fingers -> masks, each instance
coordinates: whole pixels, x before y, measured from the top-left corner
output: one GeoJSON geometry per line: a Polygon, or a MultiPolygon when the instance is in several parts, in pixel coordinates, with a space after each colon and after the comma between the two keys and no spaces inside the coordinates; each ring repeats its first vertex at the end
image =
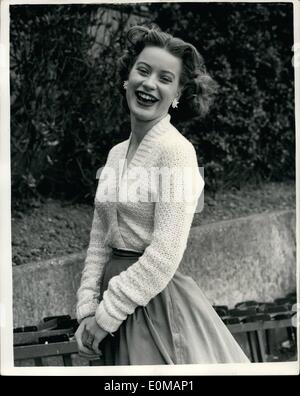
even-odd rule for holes
{"type": "Polygon", "coordinates": [[[96,355],[95,353],[87,353],[89,354],[79,351],[79,356],[85,358],[85,359],[94,360],[99,360],[100,358],[99,354],[96,355]]]}
{"type": "Polygon", "coordinates": [[[93,351],[93,344],[95,337],[92,333],[87,330],[87,326],[86,325],[82,335],[82,341],[83,345],[91,351],[93,351]]]}
{"type": "Polygon", "coordinates": [[[77,330],[75,334],[75,337],[77,342],[79,353],[81,352],[88,355],[93,355],[93,352],[84,345],[84,343],[83,338],[86,337],[84,329],[85,329],[85,327],[84,323],[81,323],[77,330]]]}
{"type": "Polygon", "coordinates": [[[74,335],[75,335],[75,338],[79,347],[80,344],[82,344],[81,338],[82,338],[83,327],[83,323],[81,323],[77,329],[74,335]]]}
{"type": "Polygon", "coordinates": [[[81,323],[75,335],[77,341],[79,352],[86,355],[90,358],[101,355],[102,354],[99,345],[100,343],[107,334],[107,332],[100,328],[96,322],[94,318],[90,318],[85,321],[81,322],[81,323]]]}
{"type": "Polygon", "coordinates": [[[88,332],[87,331],[86,327],[84,325],[83,331],[81,337],[82,342],[84,346],[85,345],[87,348],[88,344],[88,340],[90,336],[88,332]]]}
{"type": "Polygon", "coordinates": [[[99,349],[100,339],[97,337],[95,337],[92,345],[92,348],[95,353],[99,355],[100,354],[102,354],[101,350],[99,349]]]}

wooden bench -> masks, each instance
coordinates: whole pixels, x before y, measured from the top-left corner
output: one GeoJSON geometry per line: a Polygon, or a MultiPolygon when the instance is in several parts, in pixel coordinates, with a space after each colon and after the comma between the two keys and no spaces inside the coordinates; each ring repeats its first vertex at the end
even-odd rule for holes
{"type": "MultiPolygon", "coordinates": [[[[289,309],[281,311],[283,305],[279,305],[279,309],[273,308],[266,309],[265,313],[256,311],[254,304],[247,306],[247,301],[243,310],[238,308],[242,304],[237,304],[236,309],[231,310],[225,309],[227,307],[216,306],[214,307],[230,331],[234,335],[245,335],[250,356],[251,362],[267,362],[267,357],[270,353],[270,340],[276,338],[275,334],[278,329],[286,329],[288,339],[292,345],[296,346],[297,342],[296,337],[296,327],[293,326],[292,317],[296,313],[289,309]]],[[[37,326],[25,329],[19,328],[14,330],[14,358],[15,362],[19,362],[33,358],[34,366],[44,366],[43,358],[60,357],[64,366],[73,366],[73,361],[72,356],[78,354],[77,344],[74,338],[74,334],[78,325],[76,321],[67,316],[46,318],[37,326]]],[[[89,366],[102,365],[101,358],[89,361],[89,366]]]]}

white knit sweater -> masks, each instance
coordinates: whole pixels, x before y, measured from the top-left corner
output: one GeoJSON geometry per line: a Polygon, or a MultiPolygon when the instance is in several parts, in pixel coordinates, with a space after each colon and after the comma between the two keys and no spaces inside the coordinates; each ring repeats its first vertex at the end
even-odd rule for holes
{"type": "MultiPolygon", "coordinates": [[[[124,174],[119,161],[125,160],[132,133],[128,139],[113,147],[110,151],[103,171],[112,170],[116,171],[117,178],[110,177],[107,182],[104,176],[100,178],[95,198],[94,214],[88,249],[80,287],[77,293],[77,318],[79,322],[87,316],[94,315],[99,326],[109,332],[115,332],[128,315],[133,313],[137,306],[146,306],[148,302],[165,288],[175,273],[184,254],[191,225],[201,190],[192,193],[192,200],[178,199],[178,191],[189,189],[191,180],[178,178],[169,178],[169,184],[162,184],[169,188],[168,195],[153,202],[145,202],[143,198],[134,203],[128,199],[116,199],[109,193],[105,203],[103,198],[107,190],[119,192],[124,183],[128,182],[128,190],[133,191],[134,181],[129,176],[130,172],[139,169],[149,172],[152,167],[160,169],[192,169],[192,185],[199,187],[203,181],[200,175],[194,146],[170,123],[170,116],[168,115],[149,130],[139,145],[128,167],[124,167],[124,174]],[[100,282],[104,266],[109,264],[112,248],[145,252],[127,270],[112,278],[99,304],[100,282]]],[[[146,191],[153,190],[153,186],[146,177],[142,183],[141,190],[146,191]]],[[[155,184],[156,192],[162,195],[161,184],[155,184]]]]}

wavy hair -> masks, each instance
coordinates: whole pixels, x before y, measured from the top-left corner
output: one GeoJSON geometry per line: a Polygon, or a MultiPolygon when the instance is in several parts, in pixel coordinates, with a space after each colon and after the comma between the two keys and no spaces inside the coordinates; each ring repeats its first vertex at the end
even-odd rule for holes
{"type": "Polygon", "coordinates": [[[125,99],[125,95],[123,85],[124,80],[127,80],[130,72],[138,56],[146,46],[154,46],[162,48],[182,60],[182,70],[180,78],[181,91],[180,104],[176,110],[170,108],[170,113],[180,120],[197,116],[204,116],[208,113],[215,96],[217,89],[217,84],[207,72],[205,67],[203,58],[195,47],[191,44],[160,30],[159,26],[153,25],[150,28],[144,25],[140,26],[134,26],[129,29],[127,33],[127,48],[124,54],[118,61],[118,67],[120,80],[119,83],[119,88],[125,99]]]}

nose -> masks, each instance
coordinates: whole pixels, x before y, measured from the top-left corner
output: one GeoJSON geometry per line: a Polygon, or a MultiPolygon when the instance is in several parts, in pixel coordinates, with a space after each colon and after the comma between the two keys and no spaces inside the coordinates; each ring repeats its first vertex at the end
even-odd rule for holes
{"type": "Polygon", "coordinates": [[[143,84],[143,88],[144,87],[149,90],[152,90],[156,88],[156,78],[154,74],[149,75],[147,78],[144,79],[142,86],[143,84]]]}

